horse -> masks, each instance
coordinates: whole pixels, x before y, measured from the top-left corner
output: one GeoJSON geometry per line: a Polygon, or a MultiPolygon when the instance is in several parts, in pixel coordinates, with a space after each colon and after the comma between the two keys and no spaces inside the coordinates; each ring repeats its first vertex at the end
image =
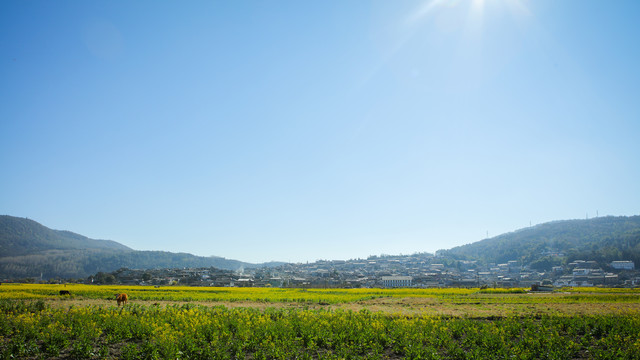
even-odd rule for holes
{"type": "Polygon", "coordinates": [[[121,303],[123,307],[127,303],[128,299],[128,295],[124,293],[120,293],[122,294],[118,294],[114,295],[116,296],[117,305],[120,306],[121,303]]]}

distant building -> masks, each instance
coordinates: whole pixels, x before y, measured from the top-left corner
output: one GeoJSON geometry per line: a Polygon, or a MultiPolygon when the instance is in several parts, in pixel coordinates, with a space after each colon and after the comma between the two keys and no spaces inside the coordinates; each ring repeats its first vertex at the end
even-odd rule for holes
{"type": "Polygon", "coordinates": [[[573,270],[573,275],[576,276],[586,276],[590,274],[591,273],[591,269],[585,268],[577,268],[573,270]]]}
{"type": "Polygon", "coordinates": [[[241,279],[237,279],[234,283],[234,286],[239,287],[252,287],[254,283],[254,279],[242,278],[241,279]]]}
{"type": "Polygon", "coordinates": [[[383,286],[388,288],[403,287],[411,287],[413,278],[410,276],[383,276],[382,278],[383,286]]]}
{"type": "Polygon", "coordinates": [[[622,270],[634,270],[635,266],[633,261],[614,261],[611,263],[611,267],[615,269],[622,270]]]}

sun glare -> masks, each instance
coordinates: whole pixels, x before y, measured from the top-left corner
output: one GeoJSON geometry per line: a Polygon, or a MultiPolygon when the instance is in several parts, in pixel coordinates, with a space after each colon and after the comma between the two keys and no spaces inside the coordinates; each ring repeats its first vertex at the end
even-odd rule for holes
{"type": "Polygon", "coordinates": [[[409,15],[406,22],[411,25],[418,23],[431,14],[446,8],[456,8],[462,10],[469,7],[474,17],[481,17],[485,16],[485,9],[490,5],[506,7],[513,16],[518,15],[527,15],[530,13],[522,0],[470,0],[466,1],[462,0],[427,0],[421,4],[418,8],[409,15]]]}
{"type": "Polygon", "coordinates": [[[485,0],[472,0],[472,5],[471,3],[472,11],[473,13],[482,16],[483,10],[484,12],[485,0]]]}

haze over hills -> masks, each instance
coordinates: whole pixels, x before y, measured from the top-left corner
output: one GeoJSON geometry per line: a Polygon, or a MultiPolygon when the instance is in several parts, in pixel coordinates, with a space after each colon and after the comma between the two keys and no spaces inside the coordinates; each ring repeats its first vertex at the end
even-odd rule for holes
{"type": "MultiPolygon", "coordinates": [[[[254,264],[217,257],[201,257],[190,254],[159,251],[137,251],[114,241],[92,239],[67,231],[52,230],[32,220],[8,216],[0,216],[0,279],[40,277],[45,278],[80,278],[100,272],[110,272],[123,267],[141,269],[196,267],[213,267],[229,270],[281,265],[281,262],[254,264]]],[[[565,264],[576,259],[593,260],[604,263],[616,260],[631,260],[640,265],[640,216],[622,217],[608,216],[585,220],[570,220],[549,222],[447,250],[440,250],[436,255],[449,261],[473,260],[485,263],[499,263],[516,260],[535,269],[548,270],[553,266],[565,264]]]]}
{"type": "Polygon", "coordinates": [[[3,215],[0,219],[0,279],[39,277],[46,279],[58,277],[65,278],[85,277],[100,271],[107,272],[124,267],[150,269],[156,268],[213,267],[229,270],[235,270],[252,267],[278,265],[282,263],[253,264],[214,256],[203,257],[185,253],[174,253],[162,251],[137,251],[112,240],[96,240],[68,231],[51,230],[33,220],[3,215]]]}

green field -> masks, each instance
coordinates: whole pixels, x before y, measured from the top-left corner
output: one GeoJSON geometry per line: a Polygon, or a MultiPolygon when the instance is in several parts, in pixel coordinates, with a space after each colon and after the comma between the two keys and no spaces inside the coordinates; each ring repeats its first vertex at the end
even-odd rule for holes
{"type": "Polygon", "coordinates": [[[69,285],[5,285],[0,286],[0,350],[2,359],[87,359],[383,359],[640,359],[640,292],[627,289],[566,289],[553,293],[533,294],[520,289],[495,290],[463,289],[400,289],[396,290],[358,289],[305,290],[301,289],[136,287],[69,285]],[[131,296],[125,307],[116,307],[114,293],[125,292],[131,296]],[[60,289],[70,291],[71,295],[59,296],[60,289]]]}

